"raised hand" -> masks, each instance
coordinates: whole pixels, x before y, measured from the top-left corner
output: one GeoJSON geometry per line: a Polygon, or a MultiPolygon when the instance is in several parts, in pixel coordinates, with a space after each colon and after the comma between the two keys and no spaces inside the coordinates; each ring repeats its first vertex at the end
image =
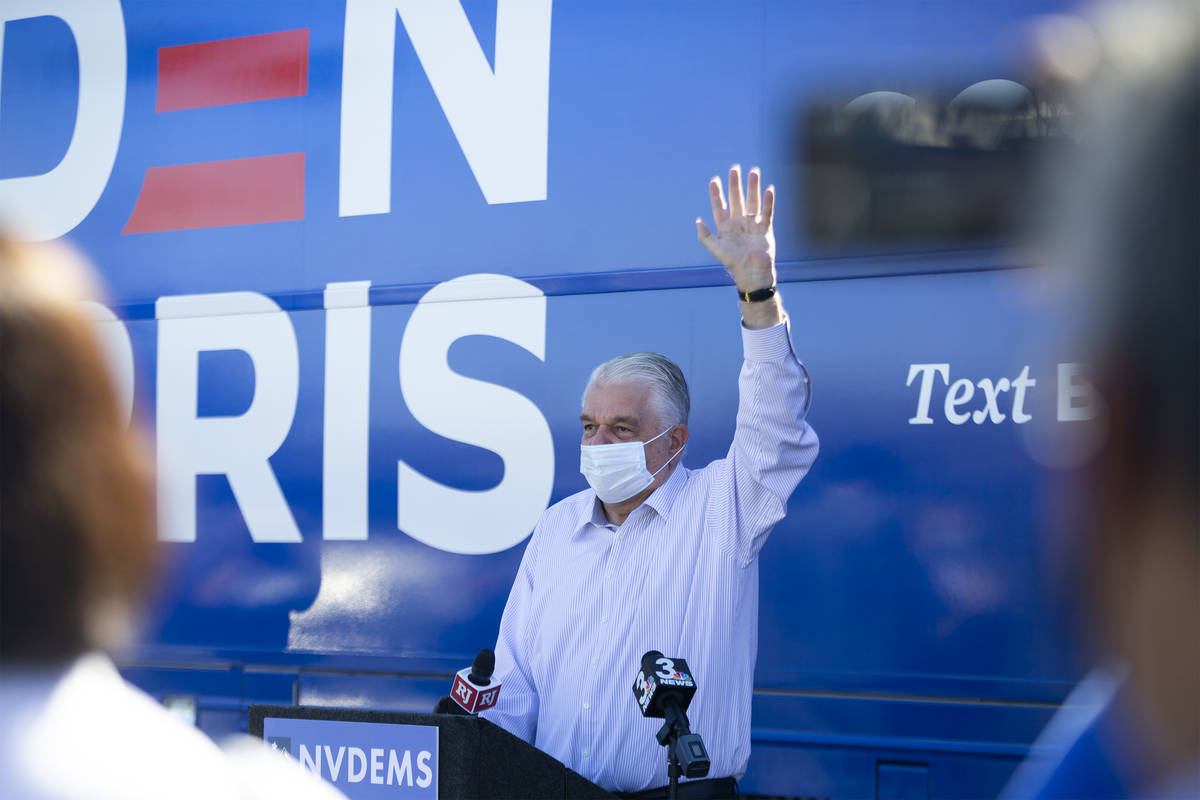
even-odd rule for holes
{"type": "MultiPolygon", "coordinates": [[[[773,185],[761,193],[761,174],[757,167],[750,170],[747,181],[747,195],[743,196],[741,181],[741,167],[735,164],[729,171],[729,202],[727,207],[720,178],[715,176],[708,183],[716,234],[712,232],[699,217],[695,220],[699,240],[714,257],[723,264],[741,292],[749,292],[775,286],[776,281],[773,219],[775,192],[773,185]]],[[[765,327],[782,320],[782,308],[774,296],[768,301],[760,303],[743,303],[743,318],[748,327],[765,327]]]]}

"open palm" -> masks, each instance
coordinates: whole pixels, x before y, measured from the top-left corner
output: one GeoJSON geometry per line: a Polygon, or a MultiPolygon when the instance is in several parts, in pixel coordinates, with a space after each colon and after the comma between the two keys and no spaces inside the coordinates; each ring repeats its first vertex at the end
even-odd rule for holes
{"type": "Polygon", "coordinates": [[[727,206],[719,176],[710,179],[709,190],[716,231],[715,235],[698,217],[696,221],[699,240],[717,260],[724,265],[741,290],[746,291],[773,286],[775,282],[775,243],[772,226],[775,194],[773,186],[768,186],[760,197],[761,171],[756,167],[749,172],[745,198],[742,192],[740,166],[734,165],[729,172],[729,202],[727,206]]]}

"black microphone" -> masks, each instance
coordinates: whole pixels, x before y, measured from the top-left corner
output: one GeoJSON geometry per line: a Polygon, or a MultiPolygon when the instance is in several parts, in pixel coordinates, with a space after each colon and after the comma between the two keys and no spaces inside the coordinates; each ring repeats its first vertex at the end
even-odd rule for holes
{"type": "Polygon", "coordinates": [[[433,712],[466,715],[474,715],[496,704],[501,684],[492,679],[495,663],[495,655],[491,649],[484,648],[479,651],[471,667],[459,671],[455,676],[450,695],[440,698],[433,712]]]}
{"type": "Polygon", "coordinates": [[[709,773],[711,762],[700,736],[691,732],[686,712],[696,691],[696,683],[685,660],[681,658],[667,658],[660,651],[652,650],[643,655],[639,674],[633,686],[633,692],[644,717],[665,719],[665,723],[658,733],[657,738],[660,745],[669,747],[672,758],[678,760],[681,774],[689,778],[704,777],[709,773]]]}
{"type": "Polygon", "coordinates": [[[681,658],[666,658],[660,651],[652,650],[644,654],[641,661],[641,670],[633,689],[644,717],[665,718],[668,706],[673,704],[685,713],[696,691],[696,685],[685,660],[681,658]]]}
{"type": "Polygon", "coordinates": [[[490,649],[485,648],[480,650],[473,662],[468,678],[473,683],[480,686],[488,686],[495,667],[495,657],[494,652],[490,649]]]}

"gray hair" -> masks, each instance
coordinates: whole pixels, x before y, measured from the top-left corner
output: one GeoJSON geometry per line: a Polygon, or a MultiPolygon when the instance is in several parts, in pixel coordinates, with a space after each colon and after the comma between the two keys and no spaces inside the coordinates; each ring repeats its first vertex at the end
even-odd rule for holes
{"type": "Polygon", "coordinates": [[[642,380],[648,382],[653,389],[654,406],[661,422],[668,425],[687,424],[690,408],[690,398],[687,383],[681,370],[672,360],[662,354],[651,352],[634,352],[615,357],[601,364],[594,369],[585,388],[584,395],[594,386],[642,380]]]}

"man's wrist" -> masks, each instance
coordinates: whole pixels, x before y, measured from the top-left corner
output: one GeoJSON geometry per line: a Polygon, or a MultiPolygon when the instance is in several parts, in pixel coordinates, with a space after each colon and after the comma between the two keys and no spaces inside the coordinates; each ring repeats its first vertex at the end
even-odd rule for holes
{"type": "Polygon", "coordinates": [[[736,274],[730,269],[730,273],[739,292],[749,292],[764,288],[771,287],[776,285],[776,275],[774,270],[758,272],[753,274],[736,274]]]}
{"type": "Polygon", "coordinates": [[[749,291],[738,288],[738,293],[739,297],[743,302],[750,303],[757,303],[767,301],[776,295],[776,287],[773,282],[771,285],[761,288],[750,290],[749,291]]]}
{"type": "Polygon", "coordinates": [[[779,294],[775,293],[768,299],[761,302],[741,301],[742,322],[745,327],[751,329],[761,329],[771,327],[782,322],[785,317],[779,294]]]}

